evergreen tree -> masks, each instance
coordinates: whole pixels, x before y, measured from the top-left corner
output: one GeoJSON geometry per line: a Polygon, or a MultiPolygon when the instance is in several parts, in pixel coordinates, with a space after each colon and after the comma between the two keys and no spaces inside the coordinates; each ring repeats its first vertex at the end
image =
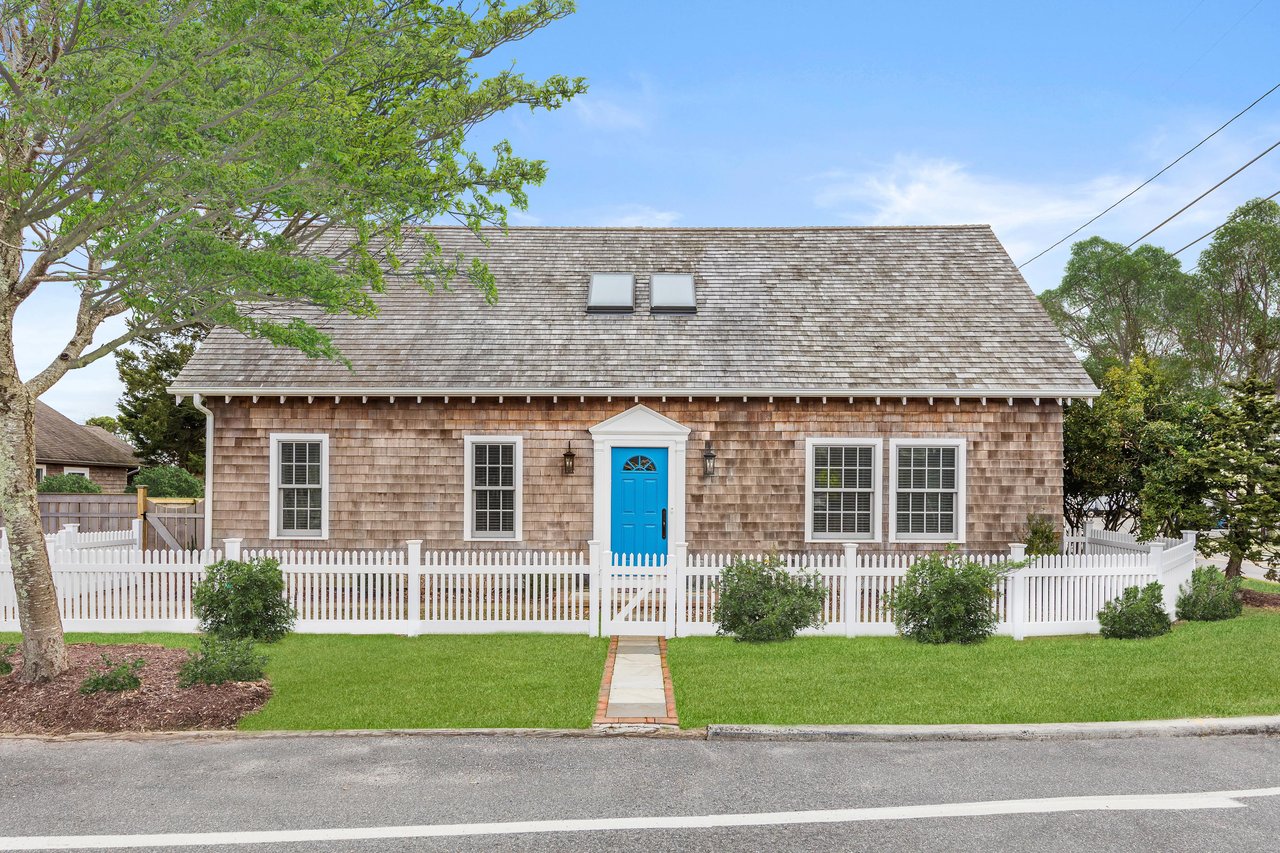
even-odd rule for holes
{"type": "Polygon", "coordinates": [[[176,333],[151,336],[136,340],[131,347],[116,351],[117,370],[126,390],[119,403],[119,425],[124,437],[134,445],[140,458],[149,466],[177,466],[197,476],[203,476],[205,456],[205,416],[195,408],[189,398],[178,404],[167,389],[208,332],[204,326],[190,326],[176,333]]]}

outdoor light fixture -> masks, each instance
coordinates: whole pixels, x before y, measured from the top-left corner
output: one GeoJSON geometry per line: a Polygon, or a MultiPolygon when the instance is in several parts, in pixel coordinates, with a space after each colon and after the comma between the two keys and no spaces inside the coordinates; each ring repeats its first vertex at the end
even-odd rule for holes
{"type": "Polygon", "coordinates": [[[573,475],[575,466],[575,454],[572,450],[571,441],[567,443],[567,449],[563,455],[563,469],[565,475],[573,475]]]}
{"type": "Polygon", "coordinates": [[[702,455],[704,466],[704,476],[711,477],[715,475],[716,455],[712,449],[710,440],[708,438],[704,444],[704,451],[702,455]]]}

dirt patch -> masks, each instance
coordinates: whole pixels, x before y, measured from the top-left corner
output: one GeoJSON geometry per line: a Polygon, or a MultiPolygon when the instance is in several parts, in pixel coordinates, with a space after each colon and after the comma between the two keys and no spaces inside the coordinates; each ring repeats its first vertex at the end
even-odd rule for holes
{"type": "Polygon", "coordinates": [[[1263,592],[1246,588],[1241,589],[1243,603],[1250,606],[1274,609],[1280,609],[1280,594],[1263,592]]]}
{"type": "MultiPolygon", "coordinates": [[[[69,670],[50,682],[31,685],[18,683],[13,675],[0,678],[0,734],[65,734],[75,732],[161,731],[233,728],[243,716],[261,707],[271,696],[271,687],[266,681],[178,687],[178,673],[187,656],[186,650],[139,644],[105,646],[86,644],[68,645],[69,670]],[[118,663],[142,658],[147,662],[139,674],[141,688],[133,691],[84,695],[78,689],[85,678],[100,671],[103,653],[118,663]]],[[[12,658],[15,674],[21,667],[21,653],[12,658]]]]}

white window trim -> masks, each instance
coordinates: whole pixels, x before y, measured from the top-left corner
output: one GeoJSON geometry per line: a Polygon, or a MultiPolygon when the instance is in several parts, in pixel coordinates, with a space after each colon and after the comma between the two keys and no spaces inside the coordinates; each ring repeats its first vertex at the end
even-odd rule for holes
{"type": "Polygon", "coordinates": [[[330,495],[329,464],[329,434],[313,433],[270,433],[269,438],[270,445],[269,456],[270,474],[269,507],[270,519],[269,528],[271,540],[294,540],[323,541],[328,539],[330,534],[329,519],[330,495]],[[280,477],[279,470],[279,445],[284,442],[317,442],[321,443],[321,529],[318,534],[293,532],[285,533],[280,529],[279,506],[280,477]]]}
{"type": "Polygon", "coordinates": [[[523,542],[523,436],[466,435],[464,439],[464,508],[463,521],[464,541],[491,542],[523,542]],[[474,477],[473,444],[509,443],[514,445],[514,485],[515,489],[514,530],[511,536],[478,534],[474,531],[474,477]]]}
{"type": "Polygon", "coordinates": [[[45,465],[36,465],[35,468],[37,482],[44,477],[48,476],[47,469],[45,465]]]}
{"type": "Polygon", "coordinates": [[[91,480],[90,469],[83,467],[66,467],[64,466],[62,474],[65,475],[79,475],[87,479],[91,480]]]}
{"type": "Polygon", "coordinates": [[[966,520],[967,498],[967,440],[963,438],[941,437],[937,438],[898,438],[890,440],[890,470],[888,488],[889,512],[889,542],[914,543],[949,543],[962,544],[966,542],[967,529],[966,520]],[[952,447],[957,449],[957,476],[956,483],[955,524],[956,530],[954,534],[898,534],[896,520],[898,469],[898,449],[902,447],[952,447]]]}
{"type": "Polygon", "coordinates": [[[813,436],[805,439],[805,541],[816,543],[880,543],[882,536],[883,494],[883,440],[878,438],[835,436],[813,436]],[[873,448],[872,485],[872,530],[870,535],[858,536],[846,534],[815,534],[813,529],[814,461],[816,446],[867,446],[873,448]]]}

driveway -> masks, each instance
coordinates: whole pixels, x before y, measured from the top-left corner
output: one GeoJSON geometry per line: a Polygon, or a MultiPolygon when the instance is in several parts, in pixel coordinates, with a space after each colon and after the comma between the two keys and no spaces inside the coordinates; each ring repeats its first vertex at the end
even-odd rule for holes
{"type": "Polygon", "coordinates": [[[1280,835],[1280,739],[1254,736],[1093,741],[889,744],[705,742],[701,740],[405,736],[269,737],[63,742],[0,739],[0,849],[11,849],[14,836],[35,837],[25,849],[82,849],[69,836],[126,834],[106,843],[149,849],[360,850],[975,850],[1273,850],[1280,835]],[[306,833],[284,837],[265,834],[284,830],[306,833]],[[485,825],[531,822],[520,827],[485,825]]]}

